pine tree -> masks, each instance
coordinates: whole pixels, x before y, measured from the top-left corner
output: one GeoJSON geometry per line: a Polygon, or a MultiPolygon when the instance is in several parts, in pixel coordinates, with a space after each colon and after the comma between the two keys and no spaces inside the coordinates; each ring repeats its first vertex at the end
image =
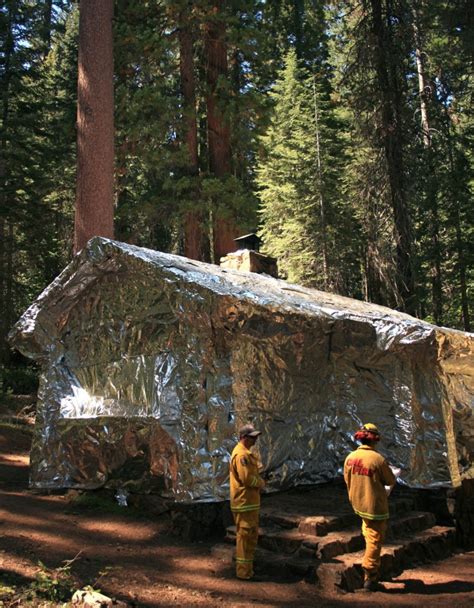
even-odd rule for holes
{"type": "Polygon", "coordinates": [[[431,91],[430,104],[432,125],[433,161],[437,178],[437,204],[439,211],[440,246],[442,250],[441,264],[443,274],[442,293],[444,305],[443,323],[470,331],[472,327],[471,317],[474,304],[472,295],[474,283],[474,226],[472,221],[473,171],[474,124],[472,120],[474,96],[472,74],[474,66],[472,27],[474,13],[472,3],[464,0],[454,3],[446,1],[433,5],[427,2],[420,2],[420,21],[425,40],[425,51],[431,91]]]}
{"type": "Polygon", "coordinates": [[[71,87],[75,81],[76,45],[64,28],[68,12],[61,2],[39,4],[11,0],[0,15],[6,28],[1,28],[2,63],[1,68],[3,102],[1,122],[0,197],[0,278],[0,301],[2,313],[0,324],[0,363],[8,364],[11,354],[5,341],[5,336],[11,325],[30,302],[59,272],[69,258],[70,233],[67,229],[70,218],[70,205],[74,184],[75,92],[71,87]],[[69,42],[74,48],[71,54],[67,49],[69,42]]]}
{"type": "Polygon", "coordinates": [[[266,252],[277,258],[281,274],[289,280],[310,286],[344,291],[343,280],[337,280],[337,256],[344,256],[341,218],[348,219],[339,201],[340,187],[337,157],[341,152],[338,140],[338,123],[329,108],[327,96],[318,88],[315,78],[298,65],[296,52],[293,48],[287,55],[286,64],[279,77],[271,94],[274,106],[269,128],[262,140],[263,155],[257,168],[257,180],[261,205],[261,234],[266,252]]]}
{"type": "Polygon", "coordinates": [[[169,13],[158,3],[138,3],[121,0],[117,3],[114,24],[116,174],[116,192],[115,229],[118,240],[156,249],[182,253],[181,215],[191,208],[190,193],[194,191],[193,178],[189,174],[190,159],[187,146],[179,146],[179,135],[185,131],[181,105],[179,70],[179,51],[175,11],[169,13]]]}
{"type": "Polygon", "coordinates": [[[413,122],[407,102],[407,76],[411,50],[412,32],[410,25],[410,13],[404,0],[349,0],[338,2],[335,9],[337,20],[343,24],[339,34],[344,56],[339,62],[342,70],[341,88],[344,100],[351,116],[353,134],[351,147],[352,164],[346,176],[346,183],[364,228],[365,238],[364,266],[365,270],[366,296],[376,302],[398,307],[414,314],[417,310],[417,292],[415,287],[416,253],[414,246],[412,185],[408,169],[410,162],[408,141],[413,122]]]}

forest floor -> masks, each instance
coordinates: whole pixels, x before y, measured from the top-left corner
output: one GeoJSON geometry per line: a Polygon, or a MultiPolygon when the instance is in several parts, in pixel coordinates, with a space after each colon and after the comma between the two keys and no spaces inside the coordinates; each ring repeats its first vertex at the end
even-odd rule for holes
{"type": "Polygon", "coordinates": [[[218,548],[223,539],[190,543],[171,535],[168,514],[152,518],[130,509],[87,499],[90,495],[71,492],[61,495],[45,495],[28,489],[29,451],[33,418],[31,401],[11,398],[0,403],[0,606],[65,606],[73,590],[89,586],[135,607],[255,607],[363,607],[416,606],[474,608],[474,552],[459,553],[449,559],[407,571],[389,583],[385,583],[386,590],[369,595],[358,593],[339,594],[332,590],[322,590],[306,581],[269,579],[264,582],[243,583],[235,579],[232,565],[218,548]]]}

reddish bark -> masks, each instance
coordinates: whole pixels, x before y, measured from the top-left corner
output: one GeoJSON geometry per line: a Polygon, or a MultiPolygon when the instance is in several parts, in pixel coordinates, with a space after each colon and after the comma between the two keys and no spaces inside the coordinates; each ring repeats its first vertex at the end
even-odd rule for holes
{"type": "MultiPolygon", "coordinates": [[[[193,37],[190,25],[186,21],[185,14],[180,14],[179,20],[180,26],[179,30],[180,60],[180,72],[183,101],[183,108],[185,131],[184,139],[186,143],[189,158],[188,173],[196,176],[199,172],[196,108],[196,99],[193,54],[193,37]]],[[[203,243],[203,219],[201,211],[190,211],[185,215],[184,224],[184,253],[186,257],[201,260],[203,243]]]]}
{"type": "Polygon", "coordinates": [[[77,129],[77,172],[74,251],[78,251],[84,247],[88,240],[94,236],[114,237],[113,217],[114,173],[113,70],[113,49],[112,34],[113,0],[80,0],[78,84],[77,129]]]}
{"type": "Polygon", "coordinates": [[[193,54],[193,37],[190,25],[185,23],[185,16],[181,14],[180,19],[181,26],[179,30],[180,60],[180,70],[181,84],[183,99],[183,108],[185,128],[185,139],[189,155],[189,162],[190,172],[194,174],[198,174],[198,141],[197,134],[196,101],[195,84],[193,54]]]}

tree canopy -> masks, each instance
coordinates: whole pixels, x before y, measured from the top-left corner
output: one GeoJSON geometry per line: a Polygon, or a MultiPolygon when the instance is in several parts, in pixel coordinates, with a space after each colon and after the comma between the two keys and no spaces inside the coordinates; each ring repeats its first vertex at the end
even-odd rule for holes
{"type": "MultiPolygon", "coordinates": [[[[115,0],[113,30],[115,145],[113,200],[116,239],[217,263],[236,237],[251,230],[263,236],[264,251],[278,258],[282,276],[296,282],[400,309],[432,322],[466,330],[472,329],[473,255],[472,193],[473,187],[473,4],[467,0],[429,2],[425,0],[338,0],[324,4],[313,0],[247,0],[151,1],[115,0]]],[[[6,370],[13,362],[5,338],[12,324],[35,296],[59,273],[72,256],[76,191],[76,124],[79,3],[67,0],[5,0],[0,11],[0,74],[2,95],[0,121],[0,363],[6,370]]]]}

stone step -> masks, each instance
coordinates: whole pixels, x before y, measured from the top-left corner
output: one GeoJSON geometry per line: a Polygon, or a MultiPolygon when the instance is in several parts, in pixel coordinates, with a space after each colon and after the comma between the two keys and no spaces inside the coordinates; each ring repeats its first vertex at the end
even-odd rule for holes
{"type": "MultiPolygon", "coordinates": [[[[363,549],[365,544],[360,525],[348,529],[330,533],[320,539],[315,543],[303,541],[299,551],[301,555],[307,557],[309,554],[308,549],[314,551],[317,558],[324,561],[345,553],[351,553],[363,549]]],[[[387,533],[387,540],[394,538],[402,538],[408,535],[412,535],[422,530],[429,528],[435,524],[435,515],[429,512],[424,512],[412,511],[394,518],[389,521],[389,527],[387,533]]]]}
{"type": "MultiPolygon", "coordinates": [[[[420,564],[445,558],[451,555],[455,549],[455,528],[442,526],[435,526],[411,534],[410,538],[395,539],[385,545],[382,551],[381,562],[381,579],[389,579],[394,576],[398,576],[404,569],[416,566],[420,564]]],[[[364,550],[342,554],[327,562],[320,562],[316,568],[316,577],[319,585],[325,589],[334,587],[347,591],[353,591],[363,585],[363,573],[361,565],[364,550]]]]}
{"type": "MultiPolygon", "coordinates": [[[[272,527],[259,527],[259,536],[258,545],[266,550],[289,555],[297,552],[303,542],[309,542],[313,537],[302,534],[296,529],[287,529],[274,526],[272,527]]],[[[225,539],[228,542],[235,542],[236,530],[236,526],[229,526],[226,530],[227,533],[225,539]]]]}
{"type": "MultiPolygon", "coordinates": [[[[256,571],[268,573],[280,579],[295,577],[318,583],[324,589],[333,588],[349,591],[362,587],[363,573],[361,565],[364,553],[362,540],[361,549],[350,553],[342,553],[333,557],[317,558],[314,550],[305,555],[298,551],[292,554],[268,550],[259,543],[256,553],[256,571]]],[[[455,549],[455,527],[434,526],[427,529],[413,530],[414,522],[418,520],[418,525],[429,523],[431,514],[417,513],[417,517],[410,520],[410,525],[405,528],[405,537],[387,541],[382,551],[381,562],[381,580],[397,576],[406,568],[414,567],[420,564],[445,558],[451,555],[455,549]]],[[[234,547],[228,544],[221,546],[220,551],[230,560],[235,554],[234,547]]],[[[396,524],[402,526],[402,519],[396,524]]]]}
{"type": "MultiPolygon", "coordinates": [[[[299,510],[298,505],[293,505],[285,510],[263,505],[260,515],[260,522],[262,526],[267,527],[279,526],[281,528],[291,529],[296,528],[301,535],[318,536],[324,536],[333,531],[352,526],[359,522],[359,517],[355,514],[348,503],[346,495],[338,495],[335,499],[332,512],[321,512],[315,503],[313,512],[319,513],[315,515],[308,515],[303,506],[299,510]]],[[[414,503],[413,499],[403,497],[390,501],[391,516],[404,513],[413,509],[414,503]]]]}
{"type": "MultiPolygon", "coordinates": [[[[296,528],[289,529],[274,525],[272,526],[260,526],[259,531],[259,546],[267,550],[288,555],[294,555],[296,559],[313,559],[327,560],[344,553],[356,551],[364,547],[364,540],[361,532],[360,525],[334,532],[330,532],[326,536],[318,537],[308,534],[301,533],[300,529],[296,528]]],[[[406,533],[411,534],[431,526],[435,523],[434,515],[426,512],[409,512],[391,520],[388,538],[402,536],[406,533]]],[[[235,526],[227,527],[226,541],[235,543],[236,530],[235,526]]]]}

